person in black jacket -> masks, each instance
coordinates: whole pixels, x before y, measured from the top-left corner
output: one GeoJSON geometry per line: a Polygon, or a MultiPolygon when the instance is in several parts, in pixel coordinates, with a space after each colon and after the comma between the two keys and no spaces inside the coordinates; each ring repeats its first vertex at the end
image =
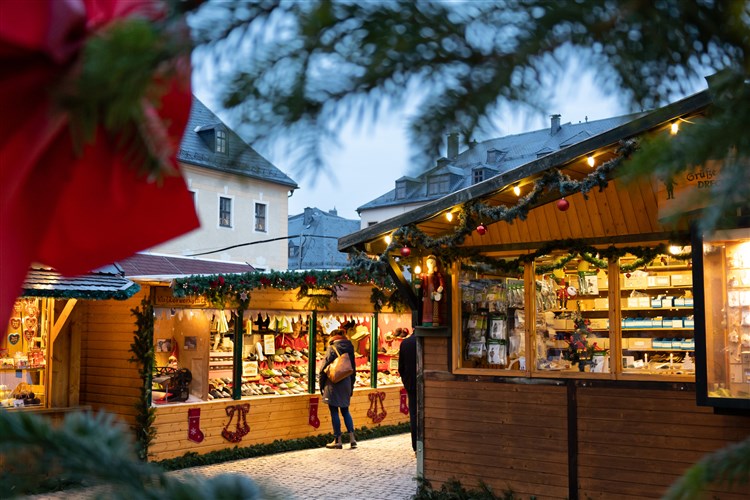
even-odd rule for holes
{"type": "Polygon", "coordinates": [[[326,367],[332,363],[338,355],[349,354],[349,358],[354,364],[354,350],[352,342],[346,338],[344,330],[339,329],[331,332],[327,349],[325,354],[324,363],[319,374],[319,383],[323,400],[329,407],[335,440],[325,446],[330,449],[342,449],[341,422],[339,416],[340,411],[349,435],[350,445],[352,449],[358,448],[354,432],[354,426],[352,417],[349,411],[350,402],[356,378],[356,368],[352,375],[343,379],[336,383],[332,383],[328,378],[325,372],[326,367]]]}
{"type": "Polygon", "coordinates": [[[416,453],[417,433],[417,396],[416,392],[417,374],[417,342],[416,335],[412,334],[401,342],[398,363],[398,371],[407,394],[408,398],[408,406],[410,418],[410,424],[412,447],[416,453]]]}

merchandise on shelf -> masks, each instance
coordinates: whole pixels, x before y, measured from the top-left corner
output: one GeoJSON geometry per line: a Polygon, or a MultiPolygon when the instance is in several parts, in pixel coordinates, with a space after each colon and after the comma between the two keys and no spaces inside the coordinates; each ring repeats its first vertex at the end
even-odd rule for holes
{"type": "Polygon", "coordinates": [[[46,371],[47,365],[47,335],[50,328],[49,322],[53,316],[54,303],[53,299],[20,298],[14,304],[5,334],[0,333],[0,408],[17,408],[45,406],[47,399],[46,371]]]}

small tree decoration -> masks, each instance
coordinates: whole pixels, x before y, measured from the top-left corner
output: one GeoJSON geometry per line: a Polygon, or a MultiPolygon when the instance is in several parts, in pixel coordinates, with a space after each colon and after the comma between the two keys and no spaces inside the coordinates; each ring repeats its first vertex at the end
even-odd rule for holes
{"type": "Polygon", "coordinates": [[[590,364],[596,352],[603,352],[606,350],[601,348],[594,342],[589,342],[595,338],[590,327],[590,319],[583,318],[579,308],[573,318],[575,330],[565,339],[568,344],[567,350],[563,351],[563,358],[577,365],[580,371],[584,371],[586,366],[590,364]]]}

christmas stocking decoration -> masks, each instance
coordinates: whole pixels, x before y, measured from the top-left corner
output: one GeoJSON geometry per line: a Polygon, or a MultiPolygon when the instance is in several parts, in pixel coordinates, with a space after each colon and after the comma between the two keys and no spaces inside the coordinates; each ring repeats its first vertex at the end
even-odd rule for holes
{"type": "Polygon", "coordinates": [[[194,442],[199,443],[204,440],[204,435],[200,428],[200,408],[188,409],[188,439],[194,442]]]}
{"type": "Polygon", "coordinates": [[[400,393],[400,410],[403,414],[407,415],[409,414],[409,410],[407,402],[407,394],[406,389],[401,388],[400,393]]]}
{"type": "Polygon", "coordinates": [[[312,397],[309,401],[310,405],[309,406],[309,424],[317,429],[320,425],[320,421],[318,415],[319,397],[312,397]]]}

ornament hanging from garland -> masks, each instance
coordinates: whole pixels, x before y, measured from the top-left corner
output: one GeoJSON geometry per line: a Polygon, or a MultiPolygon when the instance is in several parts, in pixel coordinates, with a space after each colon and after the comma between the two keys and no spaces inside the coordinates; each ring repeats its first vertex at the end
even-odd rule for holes
{"type": "Polygon", "coordinates": [[[564,212],[568,210],[570,204],[564,197],[557,201],[557,207],[560,211],[564,212]]]}
{"type": "Polygon", "coordinates": [[[476,230],[479,235],[482,236],[486,233],[487,229],[486,228],[483,224],[479,224],[481,225],[477,226],[476,230]]]}
{"type": "Polygon", "coordinates": [[[411,250],[408,246],[404,246],[401,250],[401,255],[404,257],[409,257],[411,250]]]}

